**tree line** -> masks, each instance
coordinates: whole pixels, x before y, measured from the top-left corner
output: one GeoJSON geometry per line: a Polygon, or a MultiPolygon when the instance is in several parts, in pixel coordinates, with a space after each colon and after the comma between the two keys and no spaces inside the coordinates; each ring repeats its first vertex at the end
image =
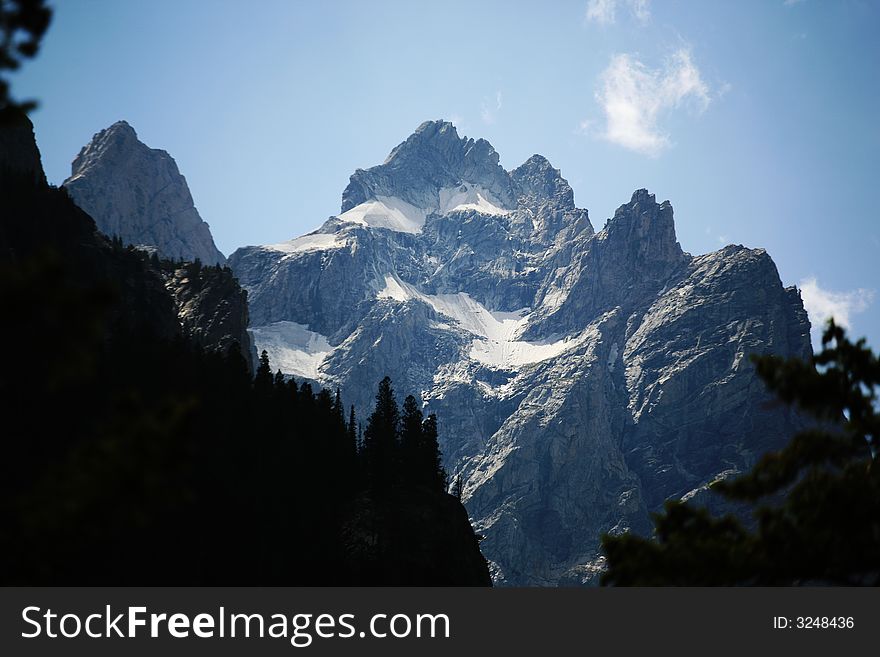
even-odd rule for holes
{"type": "Polygon", "coordinates": [[[152,257],[99,236],[91,219],[71,202],[64,192],[9,175],[0,177],[0,305],[4,310],[0,339],[8,348],[0,374],[0,443],[0,581],[4,584],[170,584],[177,585],[490,584],[488,571],[463,507],[446,489],[438,444],[436,417],[424,417],[414,398],[408,397],[400,408],[388,379],[379,384],[376,408],[362,422],[343,404],[343,395],[274,373],[265,353],[254,376],[236,343],[224,352],[204,350],[180,333],[176,310],[152,257]]]}

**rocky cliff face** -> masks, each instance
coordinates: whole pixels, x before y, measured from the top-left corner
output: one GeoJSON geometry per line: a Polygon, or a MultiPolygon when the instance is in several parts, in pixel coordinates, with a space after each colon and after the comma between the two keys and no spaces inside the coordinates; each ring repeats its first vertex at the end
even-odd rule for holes
{"type": "Polygon", "coordinates": [[[249,323],[247,293],[242,289],[228,268],[196,266],[190,263],[178,266],[166,261],[159,265],[166,288],[171,295],[182,332],[188,338],[205,349],[226,352],[236,342],[251,371],[255,369],[256,355],[251,338],[247,330],[249,323]]]}
{"type": "Polygon", "coordinates": [[[195,207],[185,179],[180,173],[175,162],[167,152],[150,148],[138,140],[135,130],[123,120],[96,134],[73,161],[71,176],[62,184],[73,200],[94,219],[98,227],[105,235],[121,237],[125,244],[153,246],[166,258],[191,261],[198,259],[205,264],[225,264],[225,258],[214,244],[208,224],[203,221],[195,207]]]}
{"type": "MultiPolygon", "coordinates": [[[[3,210],[0,226],[0,254],[23,267],[35,265],[51,270],[56,260],[63,260],[71,270],[64,276],[82,278],[84,286],[99,287],[111,295],[111,332],[129,335],[142,332],[168,339],[184,336],[207,350],[226,350],[236,341],[249,365],[253,370],[254,352],[249,333],[247,295],[238,284],[230,269],[217,266],[179,265],[167,260],[150,259],[146,252],[134,253],[114,245],[98,231],[92,218],[68,199],[64,193],[46,194],[47,186],[30,120],[17,113],[0,124],[0,151],[6,165],[0,177],[0,184],[9,191],[2,196],[3,210]]],[[[111,206],[113,201],[97,199],[99,205],[111,206]]]]}
{"type": "Polygon", "coordinates": [[[693,495],[716,477],[748,468],[764,450],[783,444],[798,420],[773,405],[751,368],[749,353],[808,356],[809,326],[797,289],[783,287],[771,258],[764,251],[732,246],[696,258],[682,251],[676,239],[672,206],[639,189],[596,234],[586,211],[575,206],[572,189],[544,157],[536,155],[509,173],[499,166],[497,153],[485,140],[460,139],[451,123],[428,121],[393,151],[381,166],[356,171],[344,193],[341,212],[312,233],[281,244],[238,249],[229,263],[249,294],[255,341],[285,373],[342,387],[363,418],[379,380],[389,374],[398,389],[416,392],[428,411],[439,414],[446,466],[464,479],[464,498],[498,584],[553,585],[594,582],[603,562],[597,546],[602,532],[650,531],[649,515],[667,499],[693,495]]]}

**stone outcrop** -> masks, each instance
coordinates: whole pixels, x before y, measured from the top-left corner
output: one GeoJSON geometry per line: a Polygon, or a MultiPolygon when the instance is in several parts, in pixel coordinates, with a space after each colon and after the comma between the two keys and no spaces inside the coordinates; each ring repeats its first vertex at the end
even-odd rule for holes
{"type": "Polygon", "coordinates": [[[125,244],[155,247],[162,256],[170,259],[192,261],[198,259],[205,264],[225,264],[225,257],[215,246],[208,224],[202,220],[194,204],[190,191],[173,158],[165,151],[151,148],[139,141],[133,128],[123,120],[98,132],[73,160],[71,176],[62,184],[74,201],[94,219],[100,231],[109,236],[121,238],[125,244]]]}

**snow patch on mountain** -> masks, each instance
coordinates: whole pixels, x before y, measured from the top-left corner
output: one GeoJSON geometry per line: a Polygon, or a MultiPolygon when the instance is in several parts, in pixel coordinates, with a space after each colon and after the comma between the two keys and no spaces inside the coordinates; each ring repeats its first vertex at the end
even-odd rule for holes
{"type": "Polygon", "coordinates": [[[426,295],[413,286],[402,281],[394,274],[385,275],[384,286],[377,294],[377,298],[389,298],[401,302],[405,302],[411,299],[417,299],[431,306],[436,312],[454,320],[463,329],[476,336],[494,341],[510,341],[513,337],[525,324],[529,309],[525,308],[515,311],[490,311],[464,291],[454,294],[426,295]]]}
{"type": "Polygon", "coordinates": [[[483,214],[494,215],[506,215],[510,212],[504,209],[496,198],[489,191],[478,185],[464,183],[460,186],[443,188],[439,192],[439,214],[445,214],[458,211],[475,210],[483,214]]]}
{"type": "Polygon", "coordinates": [[[290,254],[311,251],[317,251],[338,248],[345,246],[346,242],[338,234],[330,233],[313,233],[280,243],[276,244],[266,245],[262,248],[290,254]]]}
{"type": "Polygon", "coordinates": [[[381,195],[361,203],[337,216],[341,222],[352,223],[372,228],[384,228],[399,232],[415,234],[421,233],[428,215],[434,213],[444,215],[448,213],[473,210],[482,214],[500,216],[507,215],[511,212],[503,208],[500,201],[490,192],[481,186],[469,183],[463,183],[454,187],[445,187],[438,191],[438,207],[422,208],[396,197],[381,195]]]}
{"type": "Polygon", "coordinates": [[[427,213],[426,211],[398,198],[386,196],[377,196],[377,198],[360,204],[339,215],[338,219],[343,222],[353,223],[373,228],[386,228],[394,231],[414,234],[420,233],[424,225],[427,213]]]}
{"type": "MultiPolygon", "coordinates": [[[[458,326],[475,337],[468,354],[471,359],[491,367],[506,369],[511,369],[553,358],[582,342],[582,336],[564,338],[556,340],[524,341],[515,339],[529,321],[529,308],[524,308],[514,311],[491,311],[464,292],[453,294],[431,295],[425,294],[393,274],[385,275],[383,288],[378,292],[377,297],[403,302],[413,299],[419,300],[429,305],[438,313],[453,320],[458,326]]],[[[435,323],[434,328],[451,329],[450,325],[443,323],[435,323]]]]}
{"type": "Polygon", "coordinates": [[[492,367],[503,369],[514,369],[554,358],[582,343],[586,336],[582,335],[553,341],[538,341],[534,342],[511,340],[475,340],[472,344],[469,355],[471,359],[492,367]]]}
{"type": "Polygon", "coordinates": [[[326,337],[318,333],[309,330],[308,326],[288,321],[279,321],[269,325],[250,329],[255,344],[258,351],[266,350],[272,365],[288,375],[316,379],[321,365],[333,350],[326,337]]]}
{"type": "Polygon", "coordinates": [[[614,371],[615,365],[619,355],[619,350],[618,343],[614,342],[612,345],[608,356],[607,365],[609,371],[612,372],[614,371]]]}

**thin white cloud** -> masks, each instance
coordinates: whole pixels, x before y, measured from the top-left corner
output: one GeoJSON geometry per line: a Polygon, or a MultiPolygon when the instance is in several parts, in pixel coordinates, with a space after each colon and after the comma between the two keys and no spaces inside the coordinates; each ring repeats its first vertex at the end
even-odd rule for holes
{"type": "Polygon", "coordinates": [[[611,24],[615,22],[616,4],[617,0],[590,0],[587,5],[586,20],[595,22],[601,24],[611,24]]]}
{"type": "Polygon", "coordinates": [[[496,91],[494,102],[494,108],[488,99],[485,98],[481,106],[481,118],[484,123],[488,125],[494,124],[498,113],[502,109],[503,103],[503,98],[501,90],[496,91]]]}
{"type": "Polygon", "coordinates": [[[784,0],[783,4],[788,7],[791,7],[801,3],[805,1],[803,0],[784,0]]]}
{"type": "Polygon", "coordinates": [[[589,0],[587,4],[587,9],[585,18],[589,22],[593,22],[602,25],[610,25],[616,22],[618,7],[622,5],[626,6],[633,17],[642,24],[647,23],[650,19],[651,14],[650,9],[650,0],[589,0]]]}
{"type": "Polygon", "coordinates": [[[585,119],[580,121],[578,125],[574,130],[574,133],[577,134],[587,136],[591,136],[594,134],[594,130],[595,122],[591,119],[585,119]]]}
{"type": "Polygon", "coordinates": [[[464,120],[462,116],[454,113],[449,116],[447,120],[451,123],[458,129],[462,129],[464,126],[464,120]]]}
{"type": "Polygon", "coordinates": [[[650,69],[632,55],[626,54],[614,55],[600,79],[600,87],[595,96],[605,115],[605,128],[601,136],[611,142],[637,152],[655,157],[672,144],[670,138],[657,123],[665,111],[678,108],[689,101],[698,114],[706,110],[710,102],[709,90],[693,61],[689,50],[682,48],[673,54],[662,69],[650,69]]]}
{"type": "Polygon", "coordinates": [[[713,226],[707,226],[704,228],[705,234],[710,241],[717,242],[721,247],[732,243],[728,234],[716,232],[713,226]]]}
{"type": "Polygon", "coordinates": [[[647,23],[650,19],[651,14],[650,11],[650,0],[630,0],[629,4],[631,12],[636,19],[642,23],[647,23]]]}
{"type": "Polygon", "coordinates": [[[820,286],[816,277],[809,277],[800,281],[801,295],[812,325],[812,334],[814,346],[820,343],[821,334],[828,319],[833,317],[836,323],[845,328],[851,328],[851,316],[866,310],[873,300],[875,294],[874,290],[861,288],[845,292],[838,292],[825,289],[820,286]]]}

